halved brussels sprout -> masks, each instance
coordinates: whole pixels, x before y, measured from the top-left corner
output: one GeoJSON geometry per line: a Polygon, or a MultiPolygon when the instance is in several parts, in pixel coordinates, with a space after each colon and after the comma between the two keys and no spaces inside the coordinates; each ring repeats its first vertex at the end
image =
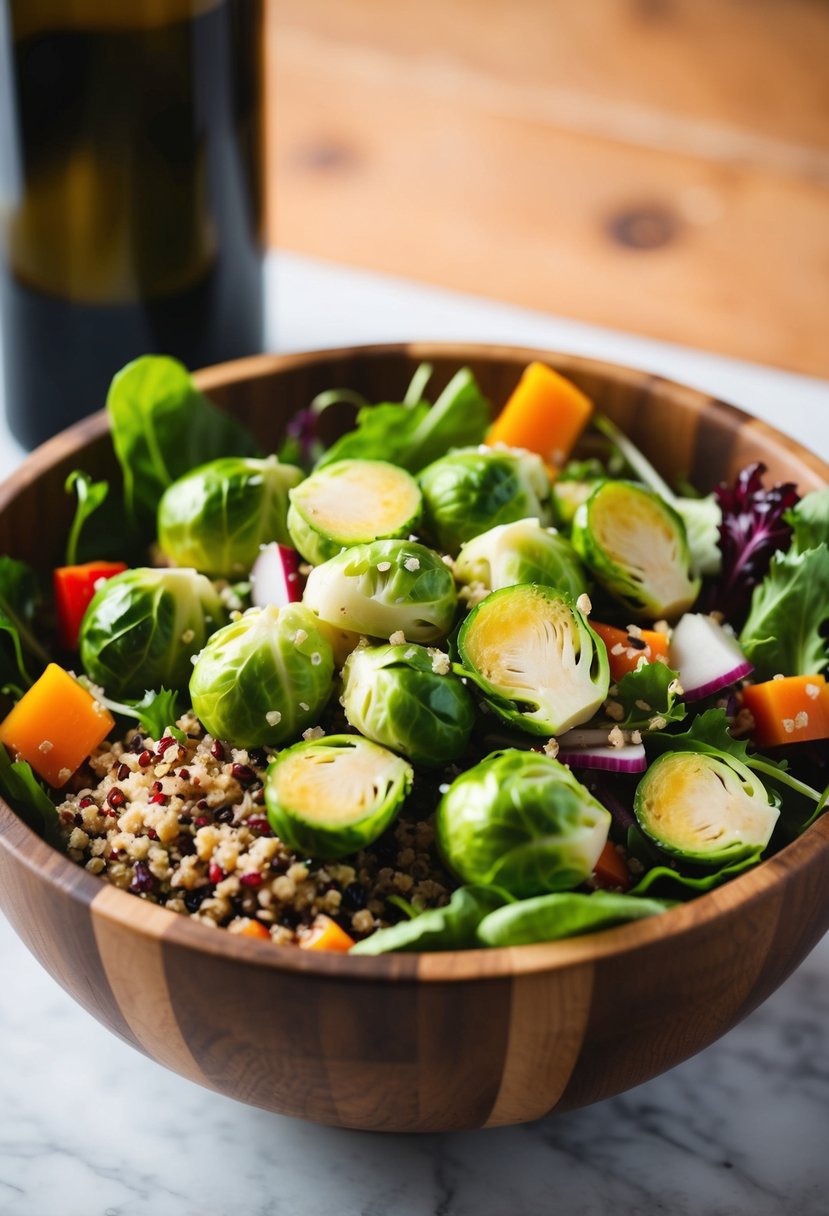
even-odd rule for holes
{"type": "Polygon", "coordinates": [[[333,557],[344,548],[378,539],[404,537],[416,530],[422,514],[422,496],[415,480],[407,471],[381,460],[351,459],[335,462],[317,470],[291,491],[287,523],[294,545],[308,562],[317,565],[333,557]]]}
{"type": "Polygon", "coordinates": [[[209,575],[231,577],[249,571],[262,545],[272,541],[290,544],[287,528],[288,491],[302,479],[302,470],[292,465],[280,463],[274,455],[263,459],[235,457],[219,458],[195,469],[171,484],[162,496],[158,510],[158,536],[160,547],[175,564],[192,566],[209,575]]]}
{"type": "Polygon", "coordinates": [[[652,764],[637,787],[633,809],[644,832],[666,852],[689,861],[716,865],[757,854],[768,844],[780,813],[760,781],[742,762],[731,756],[684,751],[665,753],[652,764]]]}
{"type": "Polygon", "coordinates": [[[684,523],[678,513],[655,492],[630,482],[607,480],[599,484],[575,514],[572,536],[573,545],[606,591],[617,599],[633,614],[644,619],[665,618],[674,619],[693,605],[701,583],[690,575],[691,560],[684,523]]]}
{"type": "Polygon", "coordinates": [[[536,454],[519,450],[480,447],[457,450],[431,464],[419,474],[418,480],[424,497],[425,521],[429,534],[443,550],[455,554],[462,543],[497,525],[533,516],[549,523],[550,480],[542,458],[536,454]]]}
{"type": "Polygon", "coordinates": [[[465,543],[455,564],[455,577],[462,584],[476,583],[491,591],[521,583],[538,583],[568,591],[575,599],[588,589],[587,575],[572,545],[553,528],[543,528],[538,518],[528,518],[495,527],[465,543]]]}
{"type": "Polygon", "coordinates": [[[297,737],[303,729],[315,724],[332,691],[334,667],[331,646],[317,628],[316,618],[299,603],[280,608],[252,609],[214,634],[199,656],[192,671],[190,690],[193,709],[209,733],[244,748],[280,745],[297,737]]]}
{"type": "Polygon", "coordinates": [[[590,719],[607,697],[609,686],[609,668],[606,648],[590,627],[584,614],[573,604],[567,593],[548,587],[523,584],[493,592],[474,608],[462,625],[458,637],[458,650],[464,667],[484,693],[487,701],[502,718],[523,730],[545,736],[559,734],[590,719]]]}
{"type": "Polygon", "coordinates": [[[269,765],[265,781],[265,797],[270,825],[283,842],[304,856],[325,860],[346,856],[372,843],[393,821],[412,785],[412,768],[406,761],[382,747],[358,736],[337,735],[298,744],[280,753],[269,765]]]}
{"type": "Polygon", "coordinates": [[[140,698],[148,688],[185,689],[190,676],[192,656],[201,650],[209,636],[224,623],[227,617],[215,588],[208,578],[192,569],[133,568],[106,581],[89,604],[81,625],[79,644],[82,666],[89,677],[115,699],[140,698]]]}
{"type": "Polygon", "coordinates": [[[457,605],[457,595],[453,577],[438,554],[418,543],[401,540],[384,540],[349,548],[311,571],[302,601],[322,620],[333,626],[371,637],[387,638],[400,630],[408,641],[433,642],[446,636],[452,625],[457,605]]]}
{"type": "Polygon", "coordinates": [[[474,721],[474,702],[466,687],[449,670],[448,657],[413,644],[358,648],[348,657],[343,671],[344,685],[342,700],[348,722],[363,735],[425,766],[436,767],[457,759],[466,750],[474,721]],[[447,669],[443,675],[434,669],[443,666],[447,669]]]}
{"type": "Polygon", "coordinates": [[[449,869],[464,883],[500,887],[518,899],[575,888],[589,877],[607,840],[611,815],[572,774],[566,766],[543,754],[511,749],[493,753],[457,778],[440,801],[436,815],[436,835],[439,852],[449,869]]]}

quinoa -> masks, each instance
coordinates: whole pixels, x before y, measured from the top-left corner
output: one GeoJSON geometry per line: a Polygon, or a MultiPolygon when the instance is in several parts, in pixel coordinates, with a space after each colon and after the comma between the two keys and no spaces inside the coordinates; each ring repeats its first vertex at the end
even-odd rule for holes
{"type": "Polygon", "coordinates": [[[242,749],[212,738],[191,713],[177,724],[185,737],[183,744],[170,733],[157,740],[134,730],[122,742],[106,742],[94,751],[73,791],[57,807],[68,857],[119,888],[208,925],[239,931],[252,919],[264,926],[276,944],[297,944],[319,914],[330,916],[356,940],[401,918],[391,896],[402,897],[418,910],[447,904],[452,884],[436,857],[432,819],[401,816],[385,834],[361,852],[339,861],[320,863],[294,853],[271,830],[264,801],[264,776],[274,749],[242,749]]]}

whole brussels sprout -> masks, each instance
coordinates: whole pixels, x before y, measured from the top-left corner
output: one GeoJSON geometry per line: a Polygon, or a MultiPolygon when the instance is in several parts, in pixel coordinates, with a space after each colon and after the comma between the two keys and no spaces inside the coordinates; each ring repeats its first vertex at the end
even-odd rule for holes
{"type": "Polygon", "coordinates": [[[474,721],[474,703],[465,686],[450,673],[448,656],[411,644],[356,648],[347,660],[343,672],[344,686],[342,700],[348,722],[363,735],[425,766],[436,767],[457,759],[466,751],[474,721]],[[446,666],[443,675],[434,669],[446,666]]]}
{"type": "Polygon", "coordinates": [[[339,735],[300,743],[280,753],[269,765],[265,781],[265,797],[270,825],[281,840],[304,856],[325,860],[346,856],[372,843],[393,821],[412,785],[412,768],[402,758],[359,736],[339,735]]]}
{"type": "Polygon", "coordinates": [[[160,547],[175,564],[192,566],[212,576],[234,577],[250,570],[262,545],[272,541],[290,545],[287,525],[288,491],[302,479],[302,470],[271,456],[264,459],[237,457],[220,458],[198,467],[171,484],[163,494],[158,509],[158,536],[160,547]]]}
{"type": "Polygon", "coordinates": [[[666,852],[690,862],[721,865],[759,854],[768,844],[779,815],[779,809],[757,777],[741,761],[725,753],[715,755],[688,751],[666,752],[653,762],[640,781],[635,795],[634,812],[642,830],[666,852]]]}
{"type": "Polygon", "coordinates": [[[588,590],[587,576],[575,551],[569,542],[553,528],[543,528],[538,518],[527,518],[492,528],[464,544],[454,567],[456,580],[463,584],[479,584],[489,592],[520,583],[538,583],[568,591],[575,599],[588,590]]]}
{"type": "Polygon", "coordinates": [[[437,846],[445,863],[462,883],[499,887],[518,899],[575,888],[590,876],[606,842],[611,815],[572,774],[568,768],[544,754],[510,749],[493,753],[454,780],[439,804],[436,815],[437,846]]]}
{"type": "Polygon", "coordinates": [[[315,724],[332,691],[334,667],[330,643],[319,633],[314,616],[299,603],[277,608],[252,609],[214,634],[201,652],[192,671],[190,690],[193,709],[207,730],[215,737],[231,740],[240,747],[278,746],[297,737],[304,729],[315,724]]]}
{"type": "Polygon", "coordinates": [[[415,480],[407,471],[381,460],[351,459],[331,463],[313,473],[291,491],[287,523],[294,545],[307,561],[316,565],[334,557],[342,548],[383,538],[405,537],[417,529],[422,513],[422,496],[415,480]]]}
{"type": "Polygon", "coordinates": [[[583,612],[573,604],[566,592],[538,585],[521,584],[491,593],[467,616],[458,634],[458,650],[464,669],[480,688],[493,711],[513,725],[530,733],[547,736],[559,734],[589,720],[607,698],[609,687],[609,667],[606,647],[592,630],[583,612]]]}
{"type": "Polygon", "coordinates": [[[549,523],[550,480],[542,459],[538,454],[517,450],[481,447],[457,450],[434,462],[420,473],[418,479],[424,498],[426,530],[444,551],[455,554],[464,542],[495,526],[532,516],[549,523]]]}
{"type": "Polygon", "coordinates": [[[400,540],[385,540],[351,547],[311,571],[307,581],[303,599],[304,604],[322,620],[333,626],[371,637],[387,638],[400,630],[408,641],[433,642],[446,636],[452,626],[457,605],[457,595],[453,577],[438,554],[418,543],[400,540]]]}
{"type": "Polygon", "coordinates": [[[216,589],[207,577],[191,569],[134,568],[107,580],[91,601],[82,620],[79,641],[80,657],[86,674],[116,699],[140,698],[146,690],[164,688],[179,690],[186,688],[192,667],[190,658],[201,650],[209,636],[225,622],[226,615],[216,589]]]}
{"type": "Polygon", "coordinates": [[[700,581],[691,577],[691,558],[684,524],[678,513],[655,492],[631,482],[607,480],[598,484],[589,497],[577,510],[573,521],[572,543],[605,590],[640,619],[676,618],[692,606],[699,592],[700,581]]]}

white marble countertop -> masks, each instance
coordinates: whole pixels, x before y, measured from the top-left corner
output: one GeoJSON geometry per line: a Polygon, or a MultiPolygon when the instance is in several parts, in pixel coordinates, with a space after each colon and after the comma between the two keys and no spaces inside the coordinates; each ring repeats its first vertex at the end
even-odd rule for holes
{"type": "MultiPolygon", "coordinates": [[[[653,1216],[826,1216],[829,1202],[829,937],[764,1006],[703,1054],[622,1097],[523,1127],[439,1136],[382,1136],[323,1128],[246,1108],[181,1080],[119,1042],[70,1000],[28,954],[5,922],[0,925],[0,1191],[1,1216],[422,1216],[653,1216]]],[[[283,255],[271,264],[271,321],[277,350],[301,349],[362,341],[463,338],[537,345],[614,359],[694,383],[766,418],[829,458],[829,386],[818,381],[449,293],[283,255]]],[[[22,453],[0,426],[0,474],[16,466],[22,453]]]]}

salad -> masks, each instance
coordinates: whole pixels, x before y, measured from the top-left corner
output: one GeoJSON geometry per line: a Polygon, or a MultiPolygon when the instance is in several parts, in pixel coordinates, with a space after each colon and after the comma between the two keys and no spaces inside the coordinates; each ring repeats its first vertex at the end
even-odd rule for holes
{"type": "Polygon", "coordinates": [[[8,711],[0,724],[0,791],[21,817],[73,860],[125,890],[205,923],[281,945],[367,954],[398,950],[442,950],[551,941],[647,917],[726,882],[784,846],[822,814],[829,796],[829,487],[800,496],[794,484],[768,484],[758,463],[707,495],[688,484],[670,487],[635,446],[576,386],[542,363],[531,363],[495,419],[470,370],[461,368],[431,404],[429,366],[419,367],[402,402],[370,404],[346,388],[323,393],[294,419],[278,453],[263,453],[252,435],[198,392],[181,364],[145,356],[116,375],[107,402],[122,487],[74,471],[65,486],[74,508],[63,566],[43,573],[9,556],[0,558],[0,662],[8,711]],[[355,424],[327,447],[319,438],[329,411],[357,407],[355,424]]]}

